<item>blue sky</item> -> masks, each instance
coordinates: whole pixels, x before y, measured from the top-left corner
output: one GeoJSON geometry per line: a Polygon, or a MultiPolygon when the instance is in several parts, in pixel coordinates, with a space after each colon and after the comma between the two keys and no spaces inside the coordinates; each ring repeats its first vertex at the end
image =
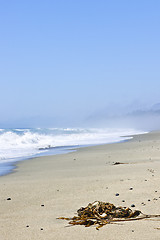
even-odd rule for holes
{"type": "Polygon", "coordinates": [[[0,125],[4,126],[20,125],[47,126],[80,125],[90,116],[105,111],[112,111],[112,108],[125,109],[149,106],[160,101],[160,33],[159,29],[160,23],[160,0],[136,0],[132,1],[126,0],[95,0],[56,0],[50,0],[4,1],[0,0],[0,84],[1,88],[0,101],[0,125]]]}

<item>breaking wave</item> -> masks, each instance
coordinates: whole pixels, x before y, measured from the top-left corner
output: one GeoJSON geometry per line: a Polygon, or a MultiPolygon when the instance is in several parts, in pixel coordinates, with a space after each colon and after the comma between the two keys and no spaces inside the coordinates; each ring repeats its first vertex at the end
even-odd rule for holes
{"type": "Polygon", "coordinates": [[[57,148],[64,148],[74,146],[94,145],[101,144],[117,142],[127,139],[126,137],[120,137],[123,136],[132,135],[142,133],[133,129],[97,129],[93,128],[89,129],[77,128],[38,128],[34,129],[0,129],[0,163],[6,162],[10,162],[41,155],[57,154],[57,148]]]}

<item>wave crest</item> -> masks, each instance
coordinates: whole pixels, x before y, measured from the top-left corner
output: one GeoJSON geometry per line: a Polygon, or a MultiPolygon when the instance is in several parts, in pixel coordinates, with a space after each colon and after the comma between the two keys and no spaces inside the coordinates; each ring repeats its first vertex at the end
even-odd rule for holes
{"type": "Polygon", "coordinates": [[[0,162],[7,161],[14,161],[19,158],[31,157],[41,153],[45,151],[46,155],[50,148],[54,148],[59,147],[84,145],[97,144],[102,144],[116,142],[126,139],[119,136],[121,136],[137,134],[142,132],[131,129],[97,129],[91,128],[93,129],[73,128],[49,128],[51,129],[46,128],[44,129],[38,128],[36,129],[1,129],[0,134],[0,162]]]}

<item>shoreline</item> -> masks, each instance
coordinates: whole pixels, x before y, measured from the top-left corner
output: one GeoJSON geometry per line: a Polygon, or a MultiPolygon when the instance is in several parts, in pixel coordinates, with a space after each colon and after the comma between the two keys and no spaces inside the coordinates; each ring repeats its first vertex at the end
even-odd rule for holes
{"type": "Polygon", "coordinates": [[[68,225],[68,221],[55,219],[58,217],[73,217],[78,209],[83,206],[87,206],[89,202],[100,201],[110,202],[117,206],[123,206],[130,207],[134,204],[133,210],[139,210],[146,214],[160,214],[160,132],[156,131],[145,134],[135,135],[133,138],[123,142],[99,145],[84,148],[80,148],[75,151],[66,154],[49,156],[35,158],[28,161],[25,160],[17,163],[14,172],[0,177],[0,198],[2,210],[1,211],[1,226],[0,239],[5,240],[13,239],[17,240],[54,239],[61,240],[68,239],[96,239],[101,240],[105,239],[112,240],[143,239],[151,239],[158,240],[160,236],[159,228],[160,226],[159,221],[143,220],[139,221],[125,222],[122,224],[110,224],[103,227],[100,231],[96,231],[95,227],[85,228],[84,226],[64,227],[68,225]],[[123,163],[115,165],[116,162],[123,163]]]}
{"type": "Polygon", "coordinates": [[[83,147],[93,146],[118,142],[128,139],[127,135],[131,136],[129,135],[144,133],[143,131],[132,129],[103,129],[99,128],[77,129],[43,129],[1,129],[0,140],[1,144],[0,159],[0,176],[5,175],[11,172],[17,162],[28,160],[39,157],[44,156],[54,155],[67,153],[72,149],[83,147]],[[15,142],[13,145],[12,141],[13,135],[15,138],[15,142]]]}
{"type": "Polygon", "coordinates": [[[121,136],[119,137],[124,139],[118,141],[105,143],[94,144],[90,144],[74,146],[66,146],[52,147],[49,152],[45,153],[38,154],[30,157],[29,156],[27,157],[22,158],[22,157],[18,160],[14,160],[4,163],[0,163],[0,167],[4,168],[4,170],[2,171],[0,171],[0,177],[3,176],[14,173],[15,169],[17,169],[17,165],[21,162],[36,159],[34,158],[39,158],[43,157],[60,155],[65,154],[76,151],[81,148],[87,148],[104,145],[119,143],[126,142],[132,140],[135,136],[140,135],[146,134],[149,132],[144,132],[140,134],[131,135],[121,136]],[[54,153],[53,151],[54,149],[54,153]]]}

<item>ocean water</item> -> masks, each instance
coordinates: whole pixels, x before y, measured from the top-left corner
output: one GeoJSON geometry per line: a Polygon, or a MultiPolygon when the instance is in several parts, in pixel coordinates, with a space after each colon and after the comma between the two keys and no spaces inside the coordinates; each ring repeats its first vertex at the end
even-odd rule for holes
{"type": "Polygon", "coordinates": [[[0,129],[0,176],[10,172],[14,167],[15,162],[39,156],[46,155],[65,153],[75,148],[85,146],[101,144],[117,142],[125,140],[131,137],[120,137],[123,136],[138,134],[143,132],[133,129],[118,129],[104,128],[106,129],[94,128],[87,129],[81,128],[35,128],[31,129],[0,129]]]}

